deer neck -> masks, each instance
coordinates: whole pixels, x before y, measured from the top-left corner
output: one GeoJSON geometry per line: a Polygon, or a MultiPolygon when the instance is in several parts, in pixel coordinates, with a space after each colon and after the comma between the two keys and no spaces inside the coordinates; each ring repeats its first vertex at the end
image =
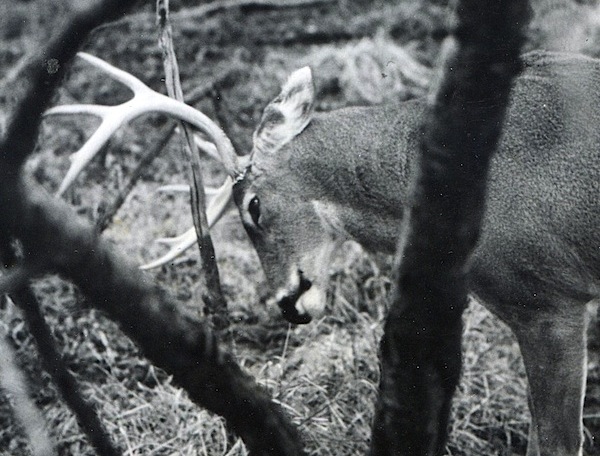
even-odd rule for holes
{"type": "Polygon", "coordinates": [[[290,164],[293,174],[300,175],[310,193],[306,196],[314,201],[315,209],[325,227],[334,238],[349,238],[357,241],[369,250],[393,252],[396,247],[409,180],[410,169],[416,149],[420,120],[424,107],[424,101],[418,100],[396,104],[367,108],[349,108],[317,116],[301,136],[296,138],[290,164]]]}

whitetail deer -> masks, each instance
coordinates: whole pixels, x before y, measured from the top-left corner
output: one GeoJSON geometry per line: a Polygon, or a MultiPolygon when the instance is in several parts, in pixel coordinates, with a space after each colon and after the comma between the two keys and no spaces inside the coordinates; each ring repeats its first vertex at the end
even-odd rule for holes
{"type": "MultiPolygon", "coordinates": [[[[582,56],[548,53],[531,53],[524,56],[525,69],[514,86],[499,152],[492,162],[487,207],[481,238],[470,265],[469,281],[472,294],[510,326],[519,341],[529,381],[532,421],[527,455],[580,455],[582,450],[582,411],[586,377],[586,305],[600,295],[600,61],[582,56]]],[[[324,309],[328,259],[339,243],[351,238],[370,250],[395,252],[409,180],[420,134],[419,125],[427,101],[421,99],[378,107],[345,109],[313,115],[314,93],[311,71],[306,67],[292,74],[279,95],[267,106],[254,136],[254,148],[248,157],[237,157],[226,139],[216,146],[234,185],[226,184],[210,211],[213,222],[223,210],[231,193],[284,315],[290,322],[305,323],[324,309]]],[[[167,112],[193,124],[206,119],[156,93],[150,97],[148,88],[97,59],[86,58],[130,86],[136,94],[144,90],[143,109],[131,108],[101,136],[85,146],[87,151],[96,152],[120,123],[149,110],[167,112]]],[[[106,117],[105,107],[58,107],[52,113],[86,112],[106,117]]],[[[70,173],[61,191],[72,183],[76,173],[70,173]]],[[[183,237],[184,246],[193,242],[193,234],[183,237]]],[[[76,160],[74,167],[83,168],[82,160],[76,160]]]]}

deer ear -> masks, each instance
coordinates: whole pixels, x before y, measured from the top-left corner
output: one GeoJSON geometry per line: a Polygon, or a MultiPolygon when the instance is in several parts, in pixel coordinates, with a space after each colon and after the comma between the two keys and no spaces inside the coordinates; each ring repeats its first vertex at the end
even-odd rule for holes
{"type": "Polygon", "coordinates": [[[265,109],[259,125],[254,134],[254,145],[253,152],[274,153],[303,131],[310,122],[312,118],[314,102],[314,86],[310,67],[304,67],[292,73],[282,88],[281,92],[265,109]]]}

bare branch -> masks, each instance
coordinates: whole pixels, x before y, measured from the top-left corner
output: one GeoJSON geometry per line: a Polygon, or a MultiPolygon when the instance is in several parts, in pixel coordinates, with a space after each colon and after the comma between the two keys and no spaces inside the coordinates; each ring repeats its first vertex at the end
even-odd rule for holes
{"type": "MultiPolygon", "coordinates": [[[[221,288],[218,268],[206,213],[206,199],[198,151],[194,139],[192,131],[188,125],[180,123],[181,130],[183,134],[182,151],[190,167],[191,183],[191,204],[192,214],[201,260],[200,288],[203,292],[203,296],[205,315],[209,317],[217,329],[225,329],[228,325],[227,303],[224,298],[221,288]]],[[[169,17],[169,0],[157,0],[157,20],[159,28],[159,43],[163,53],[163,65],[165,70],[167,91],[169,96],[179,101],[183,101],[183,93],[180,81],[178,65],[172,38],[172,30],[169,17]]]]}
{"type": "Polygon", "coordinates": [[[263,455],[303,455],[297,432],[279,407],[242,371],[230,356],[219,349],[215,336],[197,317],[147,282],[142,273],[116,256],[106,242],[98,238],[94,229],[77,217],[65,203],[49,195],[35,184],[25,181],[21,174],[22,163],[33,150],[41,116],[64,72],[64,65],[69,62],[91,29],[104,20],[119,16],[133,1],[106,0],[77,14],[41,54],[57,56],[59,64],[56,71],[48,72],[42,57],[32,63],[33,83],[16,113],[0,146],[0,240],[19,239],[23,246],[24,261],[43,261],[45,270],[58,273],[78,286],[94,306],[104,311],[121,325],[122,329],[139,344],[149,359],[172,375],[176,383],[185,388],[195,402],[224,417],[233,430],[241,436],[252,453],[263,455]]]}
{"type": "Polygon", "coordinates": [[[141,159],[129,177],[127,181],[119,191],[119,193],[112,202],[108,205],[103,206],[101,214],[96,222],[96,226],[99,232],[104,231],[109,225],[117,212],[125,201],[127,197],[145,170],[162,151],[166,146],[175,132],[176,124],[172,122],[162,129],[152,147],[141,159]]]}
{"type": "Polygon", "coordinates": [[[96,237],[94,230],[78,218],[65,203],[52,197],[38,187],[21,185],[10,191],[19,204],[2,209],[11,216],[17,212],[22,223],[14,230],[14,235],[22,240],[27,258],[45,249],[51,262],[47,267],[76,284],[95,307],[107,313],[137,343],[152,362],[172,375],[175,382],[185,389],[195,402],[224,417],[233,430],[242,437],[252,453],[268,455],[294,455],[303,454],[296,430],[290,424],[279,406],[271,402],[267,394],[255,385],[251,378],[242,372],[230,355],[219,349],[216,338],[207,326],[201,322],[196,315],[147,282],[142,273],[116,256],[106,242],[96,237]]]}
{"type": "MultiPolygon", "coordinates": [[[[192,8],[185,8],[171,15],[175,19],[191,19],[196,20],[204,18],[221,11],[234,8],[246,7],[267,8],[289,8],[302,7],[329,3],[333,3],[337,0],[218,0],[192,8]]],[[[133,14],[125,18],[105,25],[104,27],[116,26],[137,21],[146,21],[150,19],[150,13],[143,13],[133,14]]]]}
{"type": "Polygon", "coordinates": [[[267,7],[274,8],[282,8],[301,7],[328,3],[332,3],[336,0],[218,0],[193,8],[189,8],[174,14],[173,17],[176,18],[184,17],[187,19],[192,18],[196,19],[208,16],[220,11],[233,8],[248,7],[256,7],[263,8],[267,7]]]}

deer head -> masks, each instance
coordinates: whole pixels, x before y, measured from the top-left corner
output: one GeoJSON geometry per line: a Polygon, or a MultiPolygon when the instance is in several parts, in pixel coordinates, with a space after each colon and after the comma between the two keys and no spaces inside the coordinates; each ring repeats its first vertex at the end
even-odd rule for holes
{"type": "Polygon", "coordinates": [[[310,69],[306,67],[293,73],[283,87],[281,92],[265,109],[261,120],[253,136],[253,147],[245,173],[236,182],[233,189],[234,200],[239,210],[244,227],[255,247],[277,303],[286,319],[294,323],[306,323],[321,312],[325,304],[327,268],[330,256],[337,242],[324,230],[318,214],[318,206],[305,182],[300,179],[301,174],[290,172],[290,167],[295,165],[294,149],[288,145],[309,127],[313,116],[314,98],[314,86],[310,69]]]}
{"type": "MultiPolygon", "coordinates": [[[[121,125],[149,112],[161,112],[187,122],[204,132],[214,145],[198,140],[210,156],[217,157],[223,164],[229,177],[213,198],[207,210],[210,227],[225,213],[232,196],[239,210],[243,224],[257,251],[277,303],[288,320],[294,323],[306,323],[323,311],[326,294],[326,271],[331,253],[339,242],[323,227],[319,204],[300,177],[290,172],[286,162],[293,166],[301,166],[290,155],[294,153],[287,146],[309,126],[313,116],[314,88],[311,71],[306,67],[294,72],[283,87],[281,92],[266,108],[254,135],[253,149],[247,157],[238,157],[225,133],[203,114],[188,106],[153,91],[136,78],[95,57],[82,53],[80,57],[130,88],[134,94],[132,99],[115,107],[88,105],[59,106],[48,111],[45,115],[66,114],[88,114],[100,117],[102,121],[98,129],[80,150],[72,155],[72,164],[58,191],[59,195],[65,192],[88,163],[121,125]]],[[[196,242],[195,232],[193,228],[176,238],[161,241],[172,244],[171,250],[164,256],[141,267],[147,270],[167,263],[196,242]]]]}

